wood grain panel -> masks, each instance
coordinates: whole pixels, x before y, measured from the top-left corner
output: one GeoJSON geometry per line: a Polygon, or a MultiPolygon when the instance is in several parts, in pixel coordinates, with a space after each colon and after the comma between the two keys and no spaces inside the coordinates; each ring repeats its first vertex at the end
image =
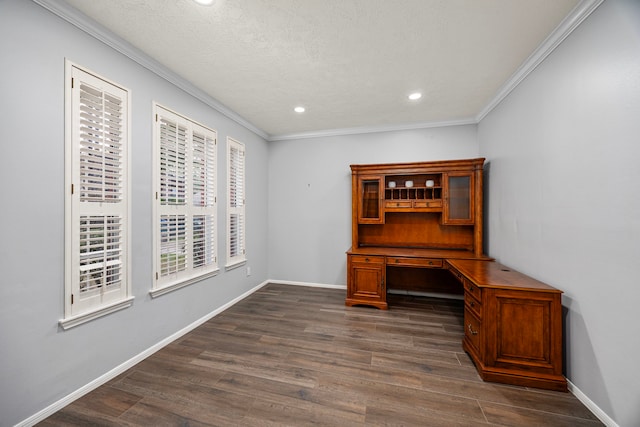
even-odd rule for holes
{"type": "Polygon", "coordinates": [[[433,248],[473,250],[474,227],[463,226],[441,225],[441,215],[437,213],[407,213],[393,212],[386,214],[385,225],[373,225],[367,224],[359,226],[359,245],[364,246],[433,248]]]}

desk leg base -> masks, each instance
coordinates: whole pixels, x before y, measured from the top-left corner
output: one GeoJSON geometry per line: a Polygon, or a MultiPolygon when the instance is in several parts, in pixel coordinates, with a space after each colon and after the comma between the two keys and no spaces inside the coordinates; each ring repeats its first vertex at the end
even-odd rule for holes
{"type": "Polygon", "coordinates": [[[387,302],[383,301],[370,301],[362,300],[358,299],[346,298],[345,303],[346,306],[349,306],[362,305],[375,307],[382,310],[387,310],[388,306],[387,302]]]}

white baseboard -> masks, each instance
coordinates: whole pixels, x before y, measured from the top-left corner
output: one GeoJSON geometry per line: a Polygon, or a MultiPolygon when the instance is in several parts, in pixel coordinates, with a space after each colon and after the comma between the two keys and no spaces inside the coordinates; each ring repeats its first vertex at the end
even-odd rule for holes
{"type": "Polygon", "coordinates": [[[601,421],[608,427],[619,427],[619,425],[612,419],[577,387],[571,382],[572,381],[567,380],[568,386],[568,390],[581,402],[601,421]]]}
{"type": "Polygon", "coordinates": [[[35,425],[79,398],[111,380],[151,355],[209,320],[245,298],[270,282],[265,281],[241,295],[232,300],[178,331],[133,357],[99,377],[52,404],[37,413],[17,424],[15,427],[29,427],[35,425]]]}
{"type": "Polygon", "coordinates": [[[325,284],[321,283],[304,282],[296,281],[289,281],[283,280],[271,279],[267,281],[268,283],[281,284],[299,286],[313,287],[317,287],[335,289],[346,289],[346,285],[325,284]]]}

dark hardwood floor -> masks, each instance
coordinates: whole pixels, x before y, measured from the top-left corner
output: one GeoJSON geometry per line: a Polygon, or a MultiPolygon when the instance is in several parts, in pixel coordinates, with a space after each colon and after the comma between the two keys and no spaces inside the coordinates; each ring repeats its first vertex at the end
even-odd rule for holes
{"type": "Polygon", "coordinates": [[[386,311],[364,307],[344,307],[345,290],[270,284],[107,383],[44,420],[39,426],[99,425],[122,426],[279,426],[323,425],[340,426],[386,425],[405,426],[602,426],[594,415],[570,393],[553,392],[482,382],[462,346],[462,301],[420,297],[389,295],[390,309],[386,311]]]}

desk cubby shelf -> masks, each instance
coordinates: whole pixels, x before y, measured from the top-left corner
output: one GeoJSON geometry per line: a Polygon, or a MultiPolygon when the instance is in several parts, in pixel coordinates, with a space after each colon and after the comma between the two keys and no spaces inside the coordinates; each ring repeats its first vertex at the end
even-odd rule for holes
{"type": "Polygon", "coordinates": [[[399,187],[385,189],[385,200],[437,200],[442,199],[442,188],[433,186],[434,187],[425,187],[397,188],[399,187]]]}

